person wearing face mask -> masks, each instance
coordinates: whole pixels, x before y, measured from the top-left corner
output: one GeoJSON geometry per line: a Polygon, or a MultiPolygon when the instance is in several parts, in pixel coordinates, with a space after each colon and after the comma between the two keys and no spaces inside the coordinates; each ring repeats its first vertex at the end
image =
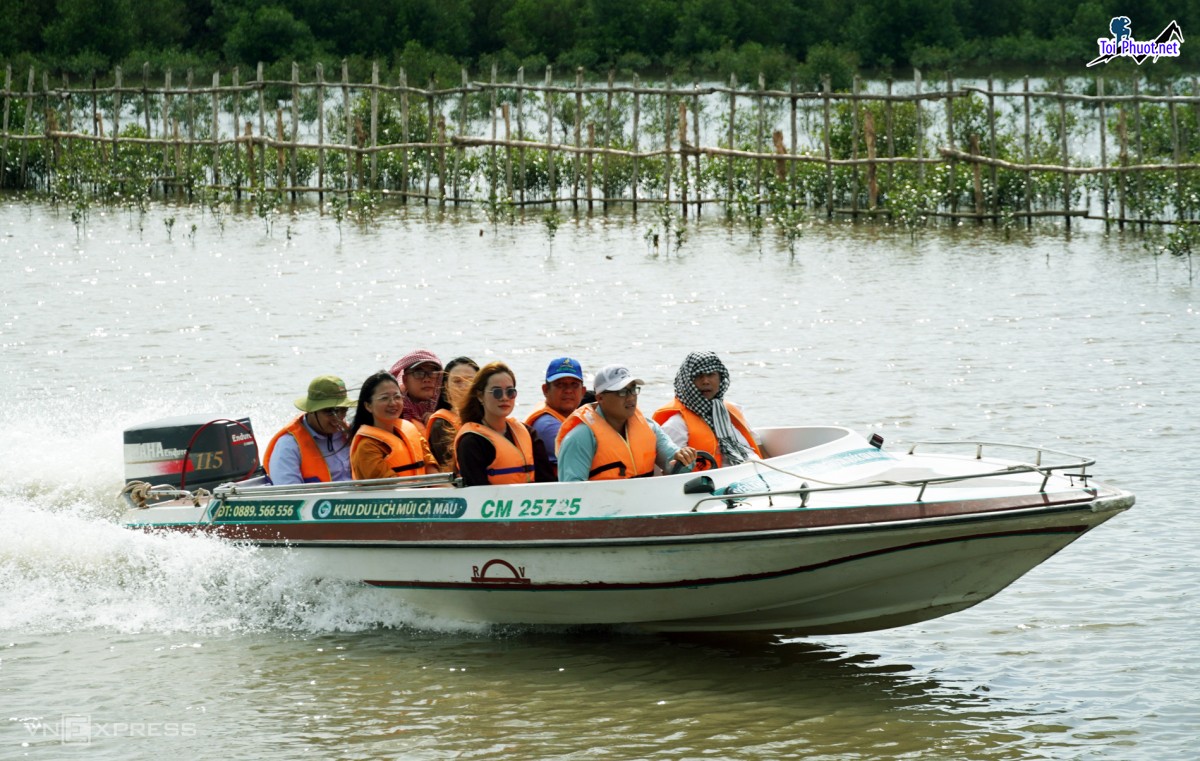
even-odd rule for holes
{"type": "Polygon", "coordinates": [[[461,410],[461,424],[455,442],[455,457],[458,471],[464,486],[495,485],[554,481],[554,474],[547,459],[545,445],[531,428],[511,416],[517,395],[515,373],[503,362],[491,362],[479,370],[467,394],[466,402],[461,410]]]}
{"type": "Polygon", "coordinates": [[[413,422],[400,418],[404,407],[404,397],[395,378],[388,371],[379,371],[368,378],[362,385],[351,430],[350,461],[353,478],[358,480],[403,477],[439,472],[437,464],[420,429],[413,422]]]}
{"type": "Polygon", "coordinates": [[[264,454],[263,463],[270,482],[279,485],[351,480],[349,445],[345,421],[348,407],[355,405],[353,401],[348,400],[346,386],[340,378],[329,375],[315,378],[309,385],[307,396],[295,399],[294,406],[304,413],[293,420],[271,439],[264,454]]]}
{"type": "Polygon", "coordinates": [[[460,423],[459,412],[465,403],[468,391],[475,376],[479,369],[478,365],[468,357],[456,357],[448,362],[443,371],[443,385],[437,408],[426,423],[425,436],[443,473],[454,471],[454,458],[453,445],[460,423]]]}
{"type": "Polygon", "coordinates": [[[689,353],[678,370],[674,381],[675,397],[673,401],[655,411],[652,417],[676,444],[685,445],[713,454],[718,466],[739,464],[752,457],[762,458],[762,452],[754,434],[738,406],[724,399],[730,384],[729,374],[724,364],[713,351],[689,353]]]}
{"type": "MultiPolygon", "coordinates": [[[[545,403],[526,418],[525,423],[535,431],[543,442],[555,442],[561,426],[568,416],[583,403],[585,389],[581,365],[577,360],[567,357],[561,357],[551,361],[547,369],[545,381],[541,387],[545,403]]],[[[554,453],[548,452],[548,458],[557,475],[557,459],[554,453]]]]}
{"type": "Polygon", "coordinates": [[[668,474],[678,464],[690,470],[696,459],[696,451],[688,446],[678,446],[670,440],[657,423],[646,419],[637,407],[637,400],[644,381],[634,377],[625,366],[609,365],[597,372],[594,381],[595,403],[581,406],[563,423],[557,440],[558,474],[560,481],[576,481],[638,478],[654,475],[656,465],[668,474]]]}

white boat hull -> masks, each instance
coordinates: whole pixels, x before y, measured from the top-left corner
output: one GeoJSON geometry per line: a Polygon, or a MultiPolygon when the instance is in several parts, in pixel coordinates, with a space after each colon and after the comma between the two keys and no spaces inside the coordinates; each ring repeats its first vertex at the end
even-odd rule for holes
{"type": "Polygon", "coordinates": [[[611,484],[544,484],[516,487],[393,489],[379,497],[343,484],[299,494],[261,488],[194,506],[177,503],[130,512],[127,524],[211,534],[274,549],[315,576],[368,584],[414,608],[442,618],[502,624],[622,624],[663,631],[773,631],[803,634],[858,632],[909,624],[961,610],[992,596],[1092,528],[1132,505],[1132,494],[1040,470],[1010,473],[1011,466],[969,458],[883,454],[853,435],[840,435],[772,461],[711,472],[712,490],[696,495],[682,488],[696,477],[685,475],[611,484]],[[824,491],[793,491],[816,475],[852,486],[824,491]],[[768,487],[746,496],[747,484],[768,487]]]}

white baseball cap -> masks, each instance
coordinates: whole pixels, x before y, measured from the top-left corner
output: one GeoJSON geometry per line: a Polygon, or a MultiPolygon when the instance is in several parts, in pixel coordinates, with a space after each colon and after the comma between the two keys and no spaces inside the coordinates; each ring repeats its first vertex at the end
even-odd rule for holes
{"type": "Polygon", "coordinates": [[[604,392],[621,390],[632,384],[645,384],[642,379],[633,377],[627,367],[620,365],[609,365],[602,368],[595,374],[593,392],[597,394],[604,392]]]}

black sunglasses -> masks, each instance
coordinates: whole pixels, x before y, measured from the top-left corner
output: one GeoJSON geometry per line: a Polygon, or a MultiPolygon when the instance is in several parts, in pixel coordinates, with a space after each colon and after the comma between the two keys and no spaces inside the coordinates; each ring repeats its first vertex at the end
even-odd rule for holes
{"type": "Polygon", "coordinates": [[[486,392],[492,395],[495,400],[500,400],[506,397],[509,399],[513,399],[517,396],[518,392],[516,387],[503,388],[499,387],[493,387],[486,392]]]}

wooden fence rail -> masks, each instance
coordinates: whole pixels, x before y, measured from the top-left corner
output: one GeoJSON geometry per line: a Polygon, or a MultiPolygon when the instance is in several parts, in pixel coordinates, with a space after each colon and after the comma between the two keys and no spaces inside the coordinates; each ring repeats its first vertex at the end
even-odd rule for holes
{"type": "Polygon", "coordinates": [[[135,86],[118,67],[107,85],[51,84],[49,73],[30,70],[22,82],[5,66],[0,117],[0,188],[155,194],[307,195],[374,194],[407,202],[587,208],[670,203],[684,217],[715,204],[729,214],[760,215],[797,207],[828,216],[1005,220],[1052,217],[1146,224],[1191,222],[1200,217],[1200,86],[1195,78],[1170,84],[1163,93],[1142,93],[1139,79],[1119,82],[1127,92],[1107,94],[1103,77],[1035,89],[1027,77],[1015,88],[946,83],[935,90],[916,71],[910,87],[889,80],[834,93],[827,80],[819,90],[747,88],[732,77],[728,85],[630,82],[585,84],[582,69],[565,85],[547,68],[543,82],[527,82],[521,69],[513,81],[472,81],[464,70],[461,85],[447,88],[411,86],[402,70],[395,84],[382,83],[377,64],[368,83],[352,83],[344,63],[339,81],[328,81],[321,65],[306,82],[294,64],[290,80],[265,80],[261,64],[248,82],[237,68],[199,84],[190,69],[181,85],[169,70],[152,84],[148,65],[135,86]]]}

